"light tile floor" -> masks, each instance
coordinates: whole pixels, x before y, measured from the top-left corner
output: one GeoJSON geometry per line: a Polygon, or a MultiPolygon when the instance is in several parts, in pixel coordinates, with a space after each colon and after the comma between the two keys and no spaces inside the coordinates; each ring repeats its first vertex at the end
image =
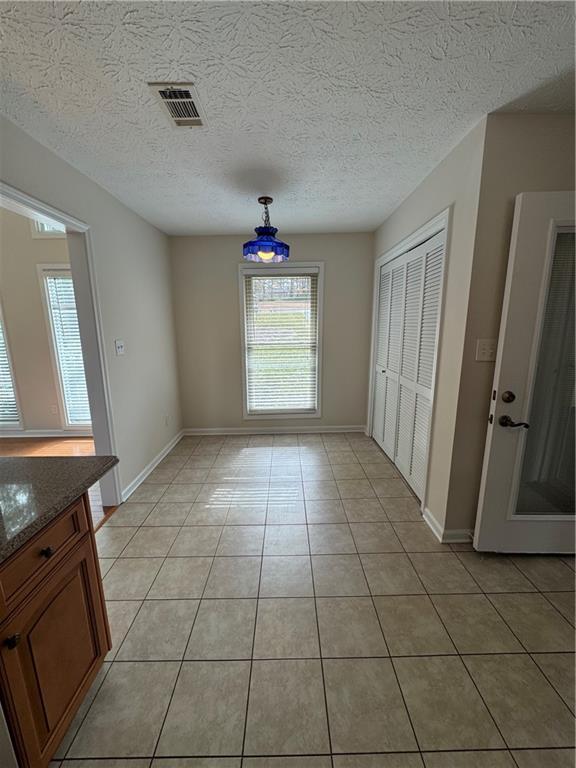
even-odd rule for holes
{"type": "Polygon", "coordinates": [[[512,768],[568,768],[574,766],[574,558],[481,555],[467,545],[440,545],[421,518],[418,506],[393,466],[371,440],[358,434],[184,438],[97,534],[114,648],[59,750],[55,764],[70,768],[512,768]]]}

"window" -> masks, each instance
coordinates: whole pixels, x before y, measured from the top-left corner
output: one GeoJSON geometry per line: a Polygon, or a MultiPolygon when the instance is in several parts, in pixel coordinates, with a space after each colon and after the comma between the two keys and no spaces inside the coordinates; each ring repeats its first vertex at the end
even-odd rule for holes
{"type": "Polygon", "coordinates": [[[73,284],[70,272],[65,270],[43,271],[49,317],[60,385],[67,426],[85,426],[90,424],[91,420],[86,384],[80,337],[73,284]]]}
{"type": "Polygon", "coordinates": [[[255,268],[241,267],[244,304],[244,323],[245,416],[282,415],[319,415],[319,331],[321,284],[321,266],[299,265],[291,268],[255,268]]]}
{"type": "Polygon", "coordinates": [[[6,340],[2,318],[0,314],[0,426],[20,426],[20,419],[18,406],[16,398],[13,375],[6,340]]]}
{"type": "Polygon", "coordinates": [[[55,221],[48,219],[34,219],[30,221],[32,237],[35,238],[66,238],[66,231],[65,226],[55,221]]]}

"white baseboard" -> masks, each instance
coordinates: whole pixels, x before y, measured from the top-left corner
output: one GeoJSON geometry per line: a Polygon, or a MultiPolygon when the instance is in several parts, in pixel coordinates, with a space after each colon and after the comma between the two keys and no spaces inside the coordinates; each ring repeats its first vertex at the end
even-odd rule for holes
{"type": "Polygon", "coordinates": [[[455,529],[447,530],[443,529],[437,521],[432,515],[428,508],[424,508],[423,513],[423,518],[439,541],[444,544],[467,543],[471,542],[473,537],[473,529],[455,529]]]}
{"type": "Polygon", "coordinates": [[[432,531],[435,536],[439,542],[442,542],[443,530],[436,520],[431,514],[428,508],[424,506],[423,512],[423,516],[424,520],[432,531]]]}
{"type": "Polygon", "coordinates": [[[179,441],[185,432],[181,429],[164,447],[144,469],[137,475],[135,479],[131,482],[122,490],[121,495],[122,501],[126,501],[139,485],[141,485],[149,475],[165,457],[179,441]]]}
{"type": "Polygon", "coordinates": [[[92,431],[81,429],[0,429],[0,438],[45,438],[58,437],[62,438],[87,437],[92,437],[92,431]]]}
{"type": "Polygon", "coordinates": [[[353,426],[314,426],[308,427],[304,426],[252,427],[240,427],[190,428],[184,428],[183,434],[189,436],[216,435],[254,435],[277,434],[307,434],[324,433],[357,432],[366,433],[366,429],[365,425],[355,425],[353,426]]]}
{"type": "Polygon", "coordinates": [[[442,543],[448,544],[465,543],[471,543],[473,539],[473,529],[453,529],[451,530],[445,530],[442,539],[442,543]]]}

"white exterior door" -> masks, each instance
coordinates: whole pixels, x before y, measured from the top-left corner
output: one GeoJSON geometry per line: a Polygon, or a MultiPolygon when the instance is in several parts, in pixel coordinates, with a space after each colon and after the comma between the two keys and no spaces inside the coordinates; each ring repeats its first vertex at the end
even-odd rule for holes
{"type": "Polygon", "coordinates": [[[574,194],[566,192],[521,194],[517,196],[500,332],[474,542],[475,549],[501,552],[565,553],[574,551],[574,278],[574,194]]]}
{"type": "Polygon", "coordinates": [[[378,293],[377,298],[374,382],[373,387],[372,435],[401,472],[419,498],[423,497],[427,467],[434,373],[442,291],[445,242],[445,232],[441,231],[420,244],[379,266],[378,293]]]}

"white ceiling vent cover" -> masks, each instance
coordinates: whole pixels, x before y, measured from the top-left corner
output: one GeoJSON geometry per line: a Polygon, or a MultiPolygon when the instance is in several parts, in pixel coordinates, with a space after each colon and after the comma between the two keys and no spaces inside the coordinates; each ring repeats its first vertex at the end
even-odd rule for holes
{"type": "Polygon", "coordinates": [[[178,127],[193,127],[205,125],[205,121],[202,114],[197,93],[192,83],[152,83],[148,84],[157,97],[170,118],[172,124],[178,127]]]}

